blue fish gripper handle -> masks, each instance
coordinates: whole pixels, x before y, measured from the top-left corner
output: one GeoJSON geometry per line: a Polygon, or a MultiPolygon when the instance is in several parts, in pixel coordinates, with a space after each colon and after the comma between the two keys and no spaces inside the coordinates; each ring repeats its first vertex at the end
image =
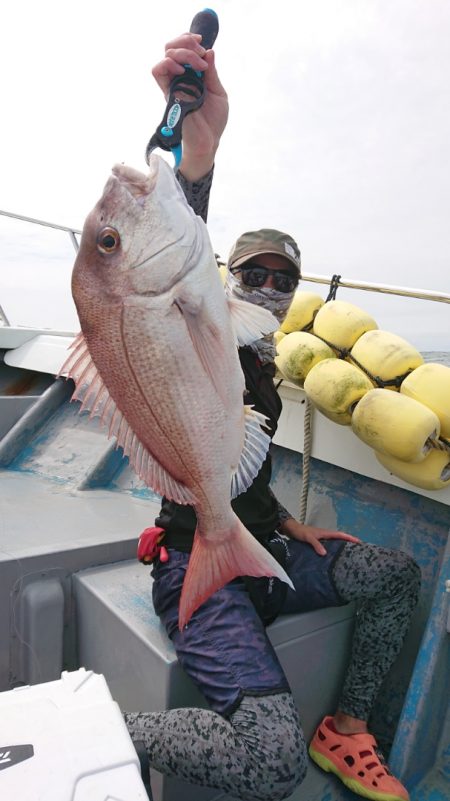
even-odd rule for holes
{"type": "MultiPolygon", "coordinates": [[[[163,118],[147,145],[145,156],[147,164],[152,151],[158,147],[167,151],[172,151],[175,159],[175,168],[180,164],[182,152],[182,126],[184,118],[189,114],[201,107],[206,95],[203,79],[203,73],[193,70],[190,65],[185,65],[185,71],[183,75],[177,76],[170,83],[169,96],[163,118]]],[[[217,13],[211,9],[205,9],[195,14],[190,27],[190,32],[202,35],[202,46],[206,49],[211,49],[217,37],[219,26],[217,13]]]]}

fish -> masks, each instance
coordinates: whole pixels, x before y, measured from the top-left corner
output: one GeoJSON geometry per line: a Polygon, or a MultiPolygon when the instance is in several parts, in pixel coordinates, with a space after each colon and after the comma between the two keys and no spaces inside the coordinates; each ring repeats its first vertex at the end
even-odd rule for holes
{"type": "Polygon", "coordinates": [[[148,175],[123,164],[115,164],[100,199],[86,219],[72,275],[72,293],[82,328],[59,374],[76,382],[72,400],[81,401],[81,409],[99,420],[120,447],[138,476],[154,491],[181,504],[193,505],[198,522],[179,604],[179,627],[182,631],[198,607],[217,590],[238,576],[274,576],[293,586],[288,576],[268,551],[248,531],[231,508],[231,500],[250,486],[266,457],[270,442],[263,415],[244,403],[245,382],[236,349],[274,331],[279,325],[271,313],[248,302],[226,297],[206,225],[190,208],[171,168],[158,154],[151,155],[148,175]]]}

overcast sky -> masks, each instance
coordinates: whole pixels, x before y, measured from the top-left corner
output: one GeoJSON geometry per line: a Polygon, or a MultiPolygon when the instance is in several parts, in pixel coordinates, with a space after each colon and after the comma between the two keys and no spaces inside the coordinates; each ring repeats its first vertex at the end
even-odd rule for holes
{"type": "MultiPolygon", "coordinates": [[[[225,257],[237,235],[248,228],[268,226],[288,230],[300,242],[304,271],[450,292],[450,0],[300,0],[274,3],[267,0],[216,0],[211,6],[219,14],[220,32],[216,43],[217,67],[230,98],[230,121],[218,154],[208,225],[215,250],[225,257]]],[[[155,3],[138,0],[82,0],[69,5],[53,0],[16,0],[3,10],[0,64],[2,79],[2,112],[0,166],[0,209],[78,228],[101,194],[112,165],[120,160],[145,171],[144,146],[162,117],[164,101],[151,76],[151,68],[163,55],[165,41],[188,28],[193,15],[205,6],[185,0],[155,3]]],[[[67,236],[46,231],[32,232],[26,225],[0,217],[0,303],[13,324],[45,325],[74,330],[78,328],[69,289],[74,250],[67,236]]],[[[450,350],[450,306],[393,300],[341,291],[339,296],[364,306],[385,329],[395,331],[423,349],[450,350]]]]}

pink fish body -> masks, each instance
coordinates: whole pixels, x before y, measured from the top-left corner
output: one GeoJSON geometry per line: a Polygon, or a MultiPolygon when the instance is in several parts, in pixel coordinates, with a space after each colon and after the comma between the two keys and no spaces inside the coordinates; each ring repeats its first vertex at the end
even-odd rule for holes
{"type": "Polygon", "coordinates": [[[74,398],[109,428],[109,436],[115,436],[137,474],[157,492],[177,502],[194,506],[197,518],[197,529],[180,602],[179,625],[182,629],[201,602],[238,575],[274,576],[291,583],[282,568],[245,528],[232,510],[230,499],[249,487],[265,458],[269,442],[262,415],[243,405],[244,382],[236,344],[246,344],[276,329],[277,321],[266,311],[245,302],[226,299],[205,224],[189,207],[170,167],[159,156],[152,156],[149,176],[121,165],[116,166],[97,205],[87,218],[73,272],[72,289],[82,329],[61,372],[76,380],[74,398]]]}

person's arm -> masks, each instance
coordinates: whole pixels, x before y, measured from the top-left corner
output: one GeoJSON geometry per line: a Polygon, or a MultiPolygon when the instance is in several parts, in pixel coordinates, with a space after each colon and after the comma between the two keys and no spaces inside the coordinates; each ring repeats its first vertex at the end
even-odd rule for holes
{"type": "Polygon", "coordinates": [[[179,171],[187,181],[195,184],[208,175],[213,167],[216,152],[228,118],[228,98],[216,71],[214,51],[204,49],[201,44],[201,38],[199,34],[185,33],[168,43],[165,48],[165,58],[153,68],[152,74],[167,99],[171,82],[174,77],[184,73],[186,64],[190,64],[194,70],[202,71],[206,95],[203,105],[184,119],[182,132],[182,158],[179,171]]]}
{"type": "Polygon", "coordinates": [[[188,181],[180,170],[177,171],[177,178],[179,183],[189,204],[195,213],[203,219],[206,224],[207,220],[209,199],[213,176],[214,168],[212,166],[208,173],[197,181],[188,181]]]}
{"type": "Polygon", "coordinates": [[[279,501],[276,497],[271,488],[268,489],[276,501],[279,515],[279,531],[288,538],[309,543],[319,555],[325,555],[326,551],[320,540],[325,539],[339,539],[351,542],[361,542],[358,538],[352,535],[343,532],[325,529],[300,523],[291,514],[279,501]]]}
{"type": "Polygon", "coordinates": [[[280,522],[280,529],[281,533],[290,538],[310,544],[319,555],[325,555],[326,551],[320,540],[329,539],[338,539],[350,542],[356,543],[360,542],[360,539],[352,535],[340,531],[324,529],[319,527],[302,524],[291,516],[291,517],[280,522]]]}
{"type": "Polygon", "coordinates": [[[270,494],[277,504],[277,508],[279,520],[279,525],[281,526],[283,522],[292,518],[291,514],[281,503],[278,499],[270,486],[269,485],[268,490],[270,494]]]}

